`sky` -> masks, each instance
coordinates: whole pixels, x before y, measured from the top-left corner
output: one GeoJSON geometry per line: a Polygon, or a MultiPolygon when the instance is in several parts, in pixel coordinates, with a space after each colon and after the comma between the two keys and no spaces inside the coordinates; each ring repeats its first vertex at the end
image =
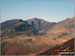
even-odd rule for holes
{"type": "Polygon", "coordinates": [[[43,19],[50,22],[58,22],[64,20],[66,18],[73,17],[74,15],[74,0],[1,0],[1,22],[8,20],[15,19],[21,19],[26,20],[37,17],[38,18],[43,19]]]}

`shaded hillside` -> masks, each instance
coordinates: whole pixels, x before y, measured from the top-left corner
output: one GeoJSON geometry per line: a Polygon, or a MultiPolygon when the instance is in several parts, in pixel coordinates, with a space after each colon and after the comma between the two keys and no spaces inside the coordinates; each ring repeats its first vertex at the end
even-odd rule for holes
{"type": "Polygon", "coordinates": [[[42,19],[36,18],[31,18],[33,19],[27,20],[29,24],[30,24],[34,27],[35,27],[36,30],[41,31],[47,31],[47,30],[52,28],[52,26],[53,26],[57,23],[53,22],[48,22],[42,19]]]}
{"type": "MultiPolygon", "coordinates": [[[[49,49],[44,52],[43,52],[38,55],[56,55],[60,54],[60,52],[74,52],[74,38],[72,38],[72,39],[65,42],[61,45],[60,46],[56,45],[56,46],[49,49]]],[[[73,54],[74,54],[75,53],[73,53],[73,54]]],[[[65,55],[65,54],[64,53],[64,55],[65,55]]]]}
{"type": "Polygon", "coordinates": [[[38,31],[31,25],[27,23],[29,22],[20,20],[19,21],[17,20],[9,20],[11,21],[6,21],[1,24],[1,29],[3,30],[0,31],[1,35],[1,37],[14,37],[20,35],[28,35],[26,36],[37,35],[38,33],[38,31]]]}
{"type": "Polygon", "coordinates": [[[0,23],[1,27],[0,25],[1,30],[3,30],[7,28],[13,27],[14,24],[19,23],[24,21],[20,19],[14,19],[12,20],[8,20],[4,22],[0,23]]]}
{"type": "Polygon", "coordinates": [[[67,19],[60,22],[59,22],[49,30],[47,31],[47,35],[55,38],[60,38],[69,39],[73,38],[74,34],[74,29],[75,31],[74,27],[74,23],[75,17],[71,17],[73,18],[67,18],[67,19]]]}

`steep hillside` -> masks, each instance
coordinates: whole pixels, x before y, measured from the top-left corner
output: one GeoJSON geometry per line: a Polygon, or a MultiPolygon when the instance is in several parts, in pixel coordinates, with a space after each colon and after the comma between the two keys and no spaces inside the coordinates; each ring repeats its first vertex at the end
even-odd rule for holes
{"type": "Polygon", "coordinates": [[[66,20],[59,22],[49,30],[47,31],[47,35],[55,38],[60,38],[69,39],[73,38],[74,34],[74,29],[75,31],[74,27],[74,23],[75,17],[71,17],[73,18],[67,18],[66,20]]]}
{"type": "Polygon", "coordinates": [[[74,52],[74,38],[72,38],[72,39],[67,41],[62,44],[63,45],[53,47],[49,49],[44,52],[43,52],[38,55],[55,55],[59,54],[66,55],[74,55],[74,53],[70,53],[66,54],[63,53],[63,54],[60,52],[74,52]]]}

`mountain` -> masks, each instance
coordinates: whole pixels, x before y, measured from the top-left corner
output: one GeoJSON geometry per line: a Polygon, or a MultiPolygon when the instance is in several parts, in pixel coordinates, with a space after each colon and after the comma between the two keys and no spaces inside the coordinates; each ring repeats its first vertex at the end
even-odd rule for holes
{"type": "Polygon", "coordinates": [[[22,19],[13,19],[13,20],[7,20],[7,21],[1,23],[1,30],[0,31],[2,31],[0,32],[2,34],[0,35],[1,37],[6,37],[7,35],[8,37],[10,36],[13,35],[13,36],[17,36],[17,35],[38,35],[39,34],[39,35],[43,35],[45,32],[40,33],[41,31],[47,31],[48,29],[52,28],[52,26],[54,26],[55,24],[54,22],[51,22],[51,23],[41,19],[38,19],[38,18],[33,18],[34,19],[26,20],[26,21],[23,21],[22,19]],[[38,33],[39,32],[39,33],[38,33]]]}
{"type": "Polygon", "coordinates": [[[55,38],[63,38],[68,40],[72,38],[73,38],[74,34],[74,29],[75,31],[74,25],[75,17],[71,17],[73,18],[67,18],[67,19],[57,23],[57,24],[50,29],[46,32],[48,36],[55,38]]]}
{"type": "Polygon", "coordinates": [[[0,41],[1,49],[2,53],[0,54],[7,55],[5,54],[10,55],[8,54],[13,55],[24,55],[22,54],[27,55],[34,55],[41,54],[39,55],[48,54],[56,54],[58,53],[54,51],[61,49],[59,50],[65,50],[65,49],[69,50],[73,50],[74,46],[73,48],[74,41],[72,40],[74,37],[74,29],[75,31],[74,27],[74,23],[75,17],[71,17],[73,18],[68,18],[60,22],[56,23],[50,22],[50,23],[46,21],[41,19],[35,18],[28,20],[22,21],[24,20],[19,19],[15,20],[15,19],[3,22],[2,24],[1,22],[1,27],[2,25],[1,29],[0,34],[1,32],[1,37],[4,38],[0,41]],[[39,33],[40,32],[47,33],[44,35],[40,36],[39,33]]]}
{"type": "Polygon", "coordinates": [[[21,20],[17,19],[19,20],[15,19],[17,20],[13,19],[15,20],[9,20],[2,23],[1,24],[1,30],[0,34],[1,32],[1,37],[14,37],[20,35],[28,35],[26,36],[37,35],[38,33],[38,31],[31,25],[27,23],[29,22],[21,20]]]}
{"type": "Polygon", "coordinates": [[[33,18],[29,20],[26,21],[33,26],[36,30],[41,31],[47,31],[47,30],[52,28],[52,26],[53,26],[57,23],[53,22],[48,22],[42,19],[37,18],[33,18]]]}

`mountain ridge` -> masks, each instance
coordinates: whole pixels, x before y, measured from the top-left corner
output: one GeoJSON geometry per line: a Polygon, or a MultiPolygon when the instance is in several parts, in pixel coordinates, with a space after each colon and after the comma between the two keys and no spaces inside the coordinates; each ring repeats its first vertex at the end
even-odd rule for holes
{"type": "MultiPolygon", "coordinates": [[[[41,19],[38,19],[38,18],[33,18],[34,19],[26,20],[25,22],[24,20],[20,19],[7,20],[7,21],[5,21],[5,22],[1,23],[1,30],[0,31],[2,31],[1,36],[6,36],[6,35],[8,36],[8,35],[12,35],[10,33],[14,33],[15,32],[15,36],[17,34],[17,31],[19,31],[19,30],[23,30],[23,32],[20,31],[23,34],[24,30],[25,32],[27,31],[30,31],[30,29],[28,29],[28,28],[32,28],[33,30],[31,31],[35,32],[34,35],[38,35],[39,34],[39,35],[44,35],[45,34],[45,32],[41,32],[41,31],[45,31],[52,27],[55,23],[50,23],[46,21],[41,19]],[[28,29],[28,30],[25,31],[25,29],[28,29]],[[25,28],[28,27],[28,28],[25,28]],[[16,27],[18,27],[16,28],[16,27]],[[22,27],[24,27],[22,28],[22,27]],[[8,31],[6,32],[6,31],[8,31]],[[43,22],[43,23],[42,22],[43,22]],[[45,23],[45,24],[44,24],[45,23]],[[25,27],[26,26],[26,27],[25,27]],[[40,32],[39,32],[40,31],[40,32]],[[39,32],[39,33],[38,33],[39,32]]],[[[27,32],[26,34],[28,34],[27,32]]],[[[31,34],[32,34],[32,33],[31,34]]]]}

